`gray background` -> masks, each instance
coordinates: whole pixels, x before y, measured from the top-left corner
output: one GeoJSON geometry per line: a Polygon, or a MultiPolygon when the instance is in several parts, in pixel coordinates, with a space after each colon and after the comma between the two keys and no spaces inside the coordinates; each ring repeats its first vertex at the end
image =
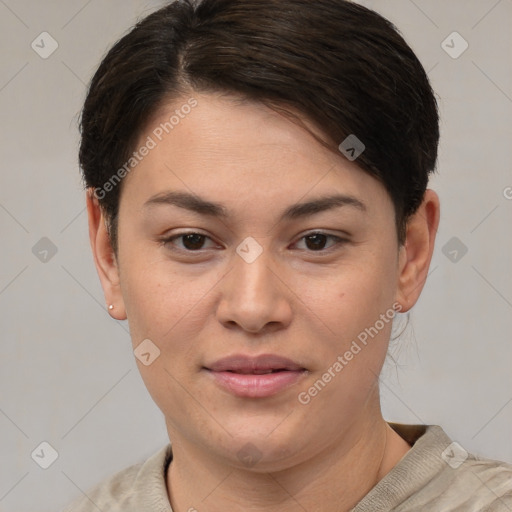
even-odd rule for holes
{"type": "MultiPolygon", "coordinates": [[[[0,274],[1,369],[0,378],[0,511],[55,511],[110,474],[150,456],[168,441],[162,414],[154,405],[139,376],[130,344],[127,323],[114,321],[108,314],[90,251],[84,198],[77,165],[78,134],[76,125],[87,82],[107,48],[138,19],[163,3],[146,0],[0,0],[0,110],[2,119],[0,145],[0,227],[2,239],[0,274]],[[30,456],[43,440],[58,450],[58,459],[45,471],[30,456]],[[60,46],[45,60],[30,45],[44,30],[50,33],[60,46]],[[46,236],[57,248],[56,254],[42,252],[49,241],[38,242],[46,236]]],[[[442,138],[438,168],[439,174],[430,182],[442,201],[441,223],[428,282],[411,316],[411,324],[391,351],[396,362],[388,361],[382,375],[382,400],[386,419],[401,422],[439,424],[467,450],[483,456],[512,462],[512,345],[509,338],[512,325],[512,199],[511,147],[512,135],[512,0],[414,0],[369,0],[360,3],[377,10],[394,22],[422,61],[440,100],[442,138]],[[455,30],[468,42],[469,48],[454,60],[441,44],[455,30]]],[[[460,40],[447,39],[452,52],[462,49],[460,40]]]]}

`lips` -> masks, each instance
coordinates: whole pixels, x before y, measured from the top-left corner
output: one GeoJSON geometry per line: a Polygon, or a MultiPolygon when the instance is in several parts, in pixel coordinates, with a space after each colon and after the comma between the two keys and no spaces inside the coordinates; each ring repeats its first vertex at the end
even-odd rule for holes
{"type": "Polygon", "coordinates": [[[206,367],[210,370],[217,372],[230,371],[234,373],[247,374],[265,374],[280,371],[298,371],[306,369],[291,360],[281,356],[269,354],[264,354],[256,357],[252,357],[241,355],[235,355],[223,358],[206,367]]]}
{"type": "Polygon", "coordinates": [[[225,390],[239,397],[260,398],[272,396],[295,384],[309,372],[304,367],[287,358],[270,354],[265,354],[255,357],[237,355],[226,357],[204,367],[213,378],[215,383],[225,390]]]}

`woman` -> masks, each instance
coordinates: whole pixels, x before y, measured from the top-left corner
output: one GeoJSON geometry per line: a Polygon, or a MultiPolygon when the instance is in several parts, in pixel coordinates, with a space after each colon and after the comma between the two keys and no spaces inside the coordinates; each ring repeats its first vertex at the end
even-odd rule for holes
{"type": "Polygon", "coordinates": [[[451,440],[439,426],[393,424],[383,420],[379,399],[379,379],[396,313],[409,311],[419,298],[427,276],[439,220],[439,197],[426,184],[436,165],[439,136],[437,103],[422,65],[392,24],[374,12],[345,0],[177,0],[141,21],[109,51],[93,78],[82,113],[80,159],[86,187],[91,246],[111,317],[128,320],[137,363],[147,388],[164,415],[171,443],[146,461],[126,469],[86,493],[68,509],[75,511],[313,511],[512,510],[512,466],[500,462],[477,459],[451,440]]]}

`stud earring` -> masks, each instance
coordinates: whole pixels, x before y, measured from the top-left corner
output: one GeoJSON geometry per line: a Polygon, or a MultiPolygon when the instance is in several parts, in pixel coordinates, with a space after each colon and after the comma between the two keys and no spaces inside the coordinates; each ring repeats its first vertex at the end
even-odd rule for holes
{"type": "Polygon", "coordinates": [[[114,305],[110,304],[108,307],[109,311],[110,310],[114,309],[114,305]]]}

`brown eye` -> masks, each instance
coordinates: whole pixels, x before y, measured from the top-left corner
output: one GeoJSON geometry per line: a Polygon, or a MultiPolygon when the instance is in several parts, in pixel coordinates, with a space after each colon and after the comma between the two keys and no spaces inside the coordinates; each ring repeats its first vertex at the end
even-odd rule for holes
{"type": "Polygon", "coordinates": [[[307,247],[312,250],[320,250],[324,249],[327,242],[328,236],[321,234],[312,234],[314,235],[309,235],[305,237],[307,247]]]}
{"type": "Polygon", "coordinates": [[[194,252],[199,251],[204,248],[204,242],[210,238],[203,234],[194,232],[190,232],[188,233],[182,233],[168,238],[162,239],[161,243],[165,246],[172,245],[171,249],[174,249],[183,251],[194,252]],[[174,241],[179,239],[183,240],[180,247],[175,245],[174,241]]]}
{"type": "MultiPolygon", "coordinates": [[[[188,232],[175,235],[161,240],[162,245],[172,250],[191,253],[200,251],[209,248],[204,246],[207,240],[211,240],[208,236],[197,232],[188,232]],[[174,241],[181,240],[180,246],[174,241]]],[[[303,236],[299,241],[305,241],[306,251],[311,252],[326,253],[335,248],[347,242],[347,240],[331,234],[319,232],[315,232],[303,236]],[[330,246],[326,247],[330,238],[333,242],[330,246]]]]}
{"type": "Polygon", "coordinates": [[[201,249],[204,243],[205,236],[200,234],[195,233],[193,234],[182,235],[183,243],[184,247],[188,250],[197,250],[201,249]]]}
{"type": "Polygon", "coordinates": [[[319,232],[314,232],[316,233],[311,233],[302,237],[300,240],[304,240],[307,250],[313,252],[326,252],[333,247],[343,244],[346,240],[331,234],[319,232]],[[336,242],[326,249],[325,247],[329,238],[336,242]]]}

